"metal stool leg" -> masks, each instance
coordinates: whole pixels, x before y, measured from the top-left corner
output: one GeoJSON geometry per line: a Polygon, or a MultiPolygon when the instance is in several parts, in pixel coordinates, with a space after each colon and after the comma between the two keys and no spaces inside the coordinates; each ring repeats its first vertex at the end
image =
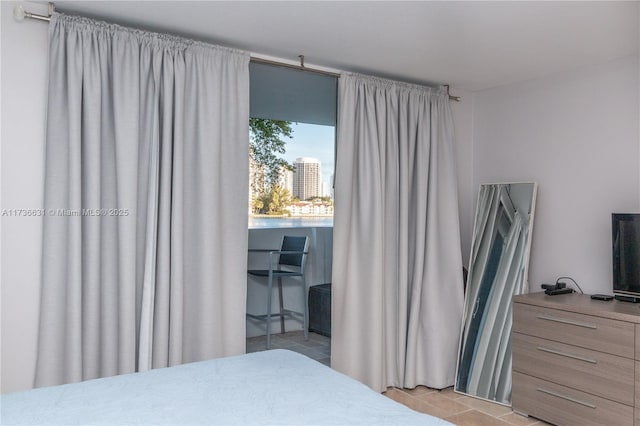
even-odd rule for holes
{"type": "Polygon", "coordinates": [[[282,278],[278,276],[278,280],[279,302],[280,321],[281,327],[281,333],[284,334],[285,332],[285,323],[284,312],[283,299],[283,295],[282,278]]]}
{"type": "Polygon", "coordinates": [[[272,299],[272,284],[273,278],[271,273],[269,273],[268,280],[267,308],[266,319],[266,349],[270,349],[271,339],[271,321],[272,299]]]}

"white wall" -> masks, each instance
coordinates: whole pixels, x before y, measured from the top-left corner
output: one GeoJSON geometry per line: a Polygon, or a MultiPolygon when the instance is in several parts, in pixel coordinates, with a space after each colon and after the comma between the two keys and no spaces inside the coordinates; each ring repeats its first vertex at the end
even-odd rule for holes
{"type": "Polygon", "coordinates": [[[585,293],[611,293],[611,212],[640,212],[639,66],[637,56],[587,67],[537,80],[477,92],[474,99],[473,133],[474,143],[473,177],[475,194],[480,183],[506,181],[537,181],[539,185],[533,236],[530,269],[530,290],[538,291],[542,282],[552,282],[560,276],[572,276],[581,286],[585,293]]]}
{"type": "MultiPolygon", "coordinates": [[[[47,58],[47,24],[35,21],[19,23],[12,18],[14,2],[2,2],[1,7],[1,125],[1,209],[32,209],[42,207],[42,194],[47,58]]],[[[34,375],[39,302],[41,219],[32,217],[10,217],[2,215],[1,288],[1,339],[0,388],[2,393],[31,388],[34,375]]],[[[36,13],[47,13],[46,5],[26,2],[25,7],[36,13]]]]}

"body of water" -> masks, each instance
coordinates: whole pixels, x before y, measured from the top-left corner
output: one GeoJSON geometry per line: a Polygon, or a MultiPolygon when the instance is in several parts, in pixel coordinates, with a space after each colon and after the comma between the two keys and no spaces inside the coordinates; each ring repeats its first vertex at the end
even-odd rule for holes
{"type": "Polygon", "coordinates": [[[272,228],[286,228],[309,227],[333,227],[333,217],[259,217],[249,216],[249,229],[272,228]]]}

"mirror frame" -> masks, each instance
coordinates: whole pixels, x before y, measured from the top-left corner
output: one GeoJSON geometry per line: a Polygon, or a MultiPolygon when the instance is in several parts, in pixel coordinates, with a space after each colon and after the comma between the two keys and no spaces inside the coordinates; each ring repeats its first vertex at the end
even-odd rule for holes
{"type": "MultiPolygon", "coordinates": [[[[480,243],[475,237],[478,224],[480,202],[481,190],[483,186],[526,184],[532,184],[531,202],[528,227],[528,237],[524,249],[524,265],[522,290],[513,294],[525,294],[529,292],[529,266],[530,262],[533,228],[536,206],[538,185],[536,181],[523,182],[512,182],[484,183],[479,185],[474,218],[474,225],[472,231],[472,237],[471,250],[469,254],[469,266],[467,279],[465,287],[464,307],[461,325],[456,364],[455,382],[453,388],[454,392],[460,394],[487,401],[507,406],[511,406],[511,401],[506,402],[488,398],[463,391],[458,390],[459,372],[462,356],[464,333],[467,326],[467,301],[469,293],[469,280],[472,276],[472,270],[473,255],[476,245],[480,243]]],[[[479,333],[477,339],[483,334],[479,333]]]]}

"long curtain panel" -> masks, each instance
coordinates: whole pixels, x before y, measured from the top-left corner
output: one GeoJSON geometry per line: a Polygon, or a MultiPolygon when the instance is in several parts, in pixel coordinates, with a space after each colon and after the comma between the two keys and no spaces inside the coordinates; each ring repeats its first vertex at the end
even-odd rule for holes
{"type": "Polygon", "coordinates": [[[36,386],[51,385],[149,369],[244,352],[246,288],[249,56],[245,53],[167,35],[139,31],[78,17],[54,14],[50,23],[49,86],[47,115],[45,205],[41,307],[36,386]]]}
{"type": "Polygon", "coordinates": [[[380,391],[392,386],[411,388],[420,385],[442,388],[453,385],[463,306],[463,287],[456,179],[453,155],[453,127],[448,98],[445,91],[352,74],[342,74],[339,83],[339,110],[335,194],[332,330],[332,367],[349,375],[380,391]]]}

